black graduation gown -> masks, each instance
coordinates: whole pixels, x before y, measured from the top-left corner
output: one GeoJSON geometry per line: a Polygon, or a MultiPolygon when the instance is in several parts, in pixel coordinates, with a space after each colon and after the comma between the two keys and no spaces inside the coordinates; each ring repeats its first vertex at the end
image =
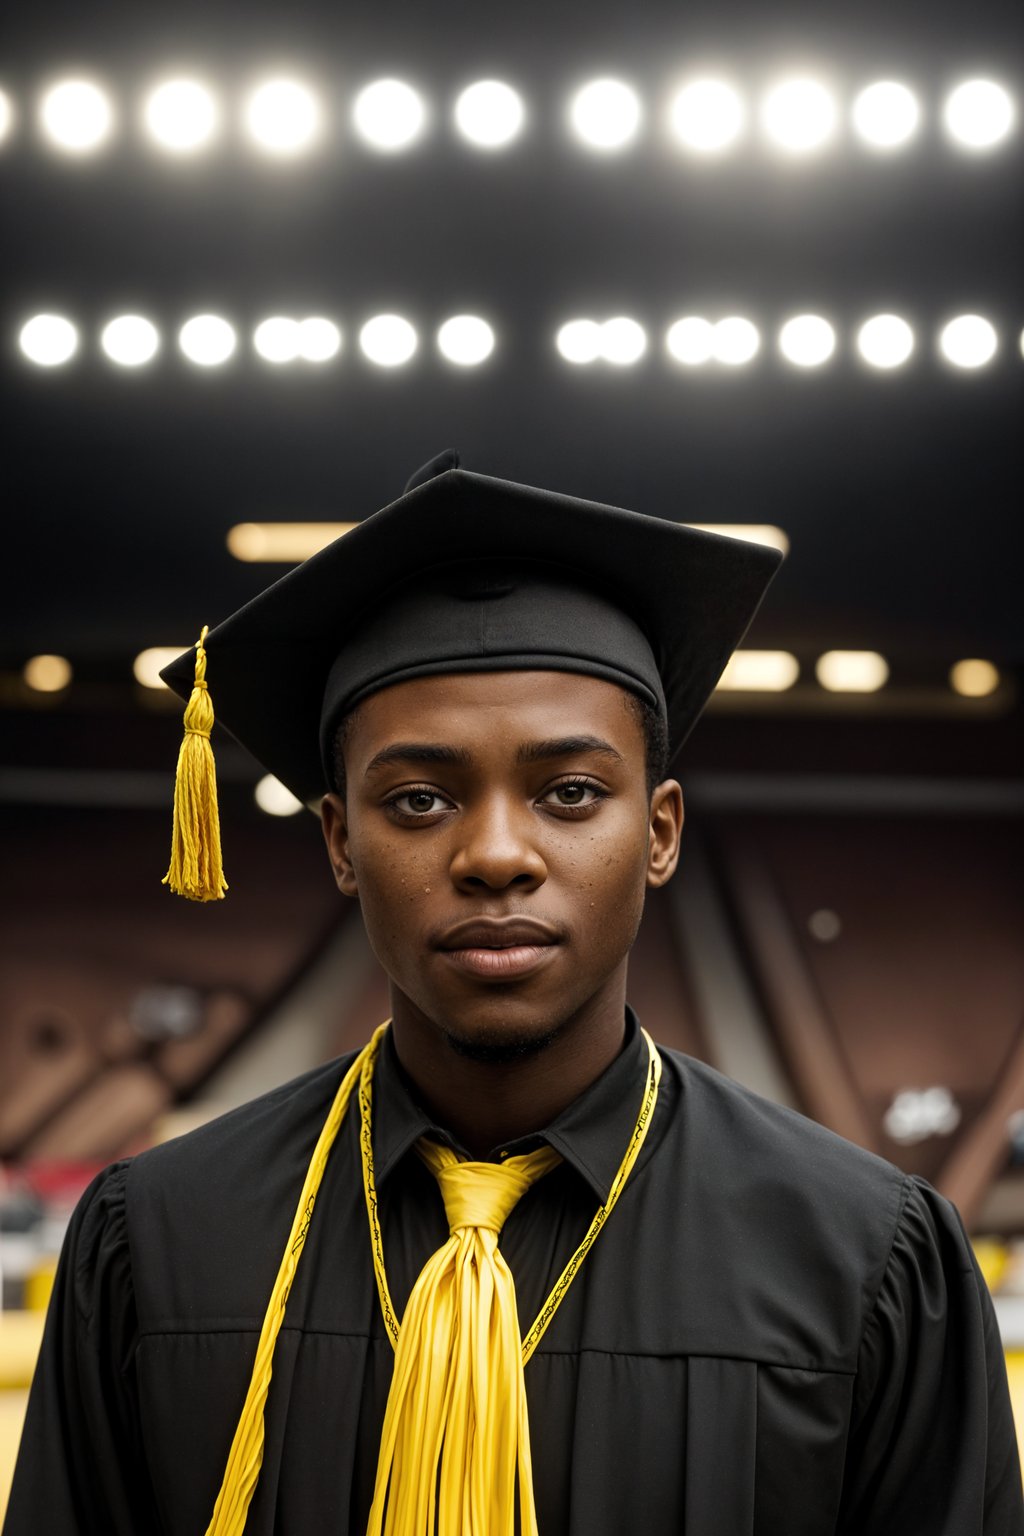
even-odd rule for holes
{"type": "MultiPolygon", "coordinates": [[[[538,1520],[544,1536],[950,1536],[1022,1536],[1021,1478],[1000,1341],[990,1300],[955,1209],[929,1186],[677,1052],[663,1050],[664,1078],[648,1138],[625,1191],[526,1370],[538,1520]]],[[[256,1340],[311,1151],[348,1058],[324,1066],[187,1136],[105,1170],[80,1200],[64,1247],[15,1477],[5,1536],[204,1536],[250,1375],[256,1340]]],[[[246,1536],[363,1536],[393,1360],[372,1273],[353,1101],[330,1158],[274,1360],[263,1467],[246,1536]]],[[[538,1137],[493,1150],[494,1157],[549,1141],[566,1160],[523,1198],[502,1233],[525,1331],[609,1188],[640,1106],[647,1051],[630,1010],[625,1048],[600,1079],[538,1137]]],[[[375,1077],[374,1145],[387,1270],[399,1316],[423,1261],[448,1235],[439,1189],[410,1147],[423,1131],[447,1139],[415,1102],[388,1038],[375,1077]]]]}

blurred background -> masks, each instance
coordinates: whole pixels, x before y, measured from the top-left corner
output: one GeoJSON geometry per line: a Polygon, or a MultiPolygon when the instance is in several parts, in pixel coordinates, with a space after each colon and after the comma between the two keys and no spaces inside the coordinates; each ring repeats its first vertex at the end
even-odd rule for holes
{"type": "Polygon", "coordinates": [[[673,885],[651,898],[631,967],[631,999],[650,1032],[931,1181],[959,1205],[995,1297],[1015,1393],[1024,1394],[1024,605],[1021,600],[1024,14],[1016,0],[668,5],[270,4],[76,5],[40,0],[5,16],[0,53],[4,596],[0,632],[0,1269],[0,1511],[56,1256],[71,1207],[96,1169],[362,1043],[387,1011],[386,987],[354,907],[337,895],[316,822],[222,731],[215,732],[229,898],[195,907],[163,888],[182,707],[158,684],[158,667],[309,553],[398,495],[411,471],[446,446],[460,449],[464,467],[782,545],[789,558],[675,769],[688,801],[683,857],[673,885]]]}

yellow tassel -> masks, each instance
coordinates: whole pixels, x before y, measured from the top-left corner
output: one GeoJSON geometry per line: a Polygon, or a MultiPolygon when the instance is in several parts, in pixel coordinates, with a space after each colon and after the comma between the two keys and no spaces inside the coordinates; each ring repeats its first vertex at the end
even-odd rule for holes
{"type": "Polygon", "coordinates": [[[177,765],[175,785],[172,845],[170,866],[162,881],[176,894],[201,902],[222,899],[228,887],[223,873],[214,757],[210,740],[214,715],[206,678],[206,658],[205,641],[209,626],[204,626],[196,648],[195,682],[184,716],[184,734],[177,765]]]}

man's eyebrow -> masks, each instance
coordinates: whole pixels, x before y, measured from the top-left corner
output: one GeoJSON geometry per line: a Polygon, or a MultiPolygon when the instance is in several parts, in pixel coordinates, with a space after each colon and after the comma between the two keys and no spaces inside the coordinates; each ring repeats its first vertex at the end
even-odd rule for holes
{"type": "Polygon", "coordinates": [[[467,766],[471,763],[471,755],[467,750],[442,744],[415,742],[398,742],[385,747],[372,758],[365,769],[366,776],[382,767],[398,762],[434,764],[440,763],[467,766]]]}
{"type": "Polygon", "coordinates": [[[607,741],[592,735],[577,735],[565,737],[552,738],[524,744],[518,749],[516,761],[520,763],[531,763],[559,757],[591,753],[597,753],[611,758],[620,763],[625,761],[621,754],[607,741]]]}
{"type": "MultiPolygon", "coordinates": [[[[471,766],[473,756],[465,749],[439,743],[415,742],[394,742],[376,753],[365,769],[366,776],[385,766],[396,763],[443,764],[471,766]]],[[[621,763],[625,761],[621,754],[607,741],[592,735],[576,735],[540,740],[522,744],[515,755],[517,763],[524,764],[586,753],[598,753],[621,763]]]]}

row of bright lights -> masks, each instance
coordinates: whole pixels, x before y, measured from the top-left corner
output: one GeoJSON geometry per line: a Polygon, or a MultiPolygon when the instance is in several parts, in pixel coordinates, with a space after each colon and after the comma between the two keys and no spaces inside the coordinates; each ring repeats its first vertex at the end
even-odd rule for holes
{"type": "MultiPolygon", "coordinates": [[[[741,649],[733,654],[717,686],[722,691],[783,692],[793,687],[800,675],[800,662],[791,652],[741,649]]],[[[817,682],[827,691],[839,693],[873,693],[883,688],[889,677],[889,664],[880,653],[868,650],[833,650],[823,653],[814,664],[817,682]]],[[[985,697],[996,691],[1001,681],[999,670],[988,660],[974,658],[958,661],[948,672],[951,689],[965,697],[985,697]]],[[[70,687],[74,672],[67,658],[46,653],[32,658],[23,667],[23,680],[34,691],[56,693],[70,687]]],[[[144,687],[166,691],[166,686],[159,677],[159,673],[188,647],[151,647],[137,655],[132,667],[136,681],[144,687]]]]}
{"type": "MultiPolygon", "coordinates": [[[[673,139],[692,154],[721,154],[744,142],[755,119],[768,143],[781,152],[799,156],[825,149],[839,134],[841,113],[836,94],[817,78],[797,76],[781,80],[765,93],[753,115],[740,88],[724,78],[694,78],[677,90],[668,104],[664,122],[673,139]]],[[[267,153],[284,158],[308,152],[325,137],[325,112],[318,93],[298,79],[280,78],[264,81],[249,94],[242,109],[242,124],[249,139],[267,153]]],[[[146,132],[161,149],[177,155],[195,154],[214,144],[222,129],[223,114],[214,93],[197,78],[166,79],[146,96],[141,115],[146,132]]],[[[114,135],[117,115],[109,92],[94,81],[80,78],[57,81],[43,93],[38,108],[38,124],[46,140],[61,151],[82,155],[101,149],[114,135]]],[[[601,153],[624,150],[639,138],[645,115],[639,94],[622,79],[602,78],[585,83],[570,99],[566,116],[571,131],[586,146],[601,153]]],[[[416,143],[428,128],[431,113],[421,94],[405,81],[389,78],[369,84],[355,96],[351,121],[358,136],[377,151],[399,151],[416,143]]],[[[941,115],[945,131],[958,146],[974,151],[992,148],[1007,139],[1015,124],[1015,104],[1005,88],[993,80],[971,79],[961,83],[946,96],[941,115]]],[[[851,102],[850,122],[855,135],[873,150],[892,151],[911,143],[921,128],[923,113],[919,98],[904,82],[883,79],[864,87],[851,102]]],[[[471,144],[486,151],[513,144],[527,124],[527,110],[521,95],[505,81],[480,80],[463,89],[451,113],[456,130],[471,144]]],[[[16,120],[12,101],[0,91],[0,141],[10,136],[16,120]]]]}
{"type": "MultiPolygon", "coordinates": [[[[665,333],[664,346],[674,362],[689,368],[710,364],[738,367],[752,362],[762,350],[762,335],[753,322],[742,316],[728,316],[717,320],[691,315],[676,320],[665,333]]],[[[554,340],[561,357],[575,366],[602,362],[623,367],[637,363],[648,350],[648,333],[634,318],[619,316],[603,321],[586,318],[570,320],[559,329],[554,340]]],[[[252,336],[256,354],[272,365],[330,362],[342,349],[342,330],[325,317],[293,318],[276,316],[259,323],[252,336]]],[[[779,354],[794,366],[812,370],[829,362],[836,354],[838,343],[835,327],[821,315],[801,314],[787,319],[776,336],[779,354]]],[[[977,369],[993,360],[1000,341],[993,323],[981,316],[964,314],[947,321],[938,334],[938,349],[944,360],[961,369],[977,369]]],[[[915,348],[915,334],[907,321],[896,315],[880,313],[861,323],[854,343],[861,358],[875,369],[890,370],[907,363],[915,348]]],[[[69,363],[79,350],[79,329],[63,315],[38,314],[23,324],[18,343],[25,358],[43,368],[69,363]]],[[[359,330],[358,345],[365,358],[382,367],[397,367],[410,361],[419,348],[419,334],[407,318],[382,313],[368,320],[359,330]]],[[[226,364],[238,350],[236,327],[219,315],[207,314],[190,318],[177,333],[180,351],[192,362],[208,369],[226,364]]],[[[138,315],[120,315],[101,330],[100,345],[107,358],[125,368],[140,367],[152,361],[160,350],[160,334],[152,321],[138,315]]],[[[478,365],[489,359],[496,345],[495,331],[483,317],[460,314],[447,319],[436,332],[436,345],[445,359],[464,368],[478,365]]]]}

